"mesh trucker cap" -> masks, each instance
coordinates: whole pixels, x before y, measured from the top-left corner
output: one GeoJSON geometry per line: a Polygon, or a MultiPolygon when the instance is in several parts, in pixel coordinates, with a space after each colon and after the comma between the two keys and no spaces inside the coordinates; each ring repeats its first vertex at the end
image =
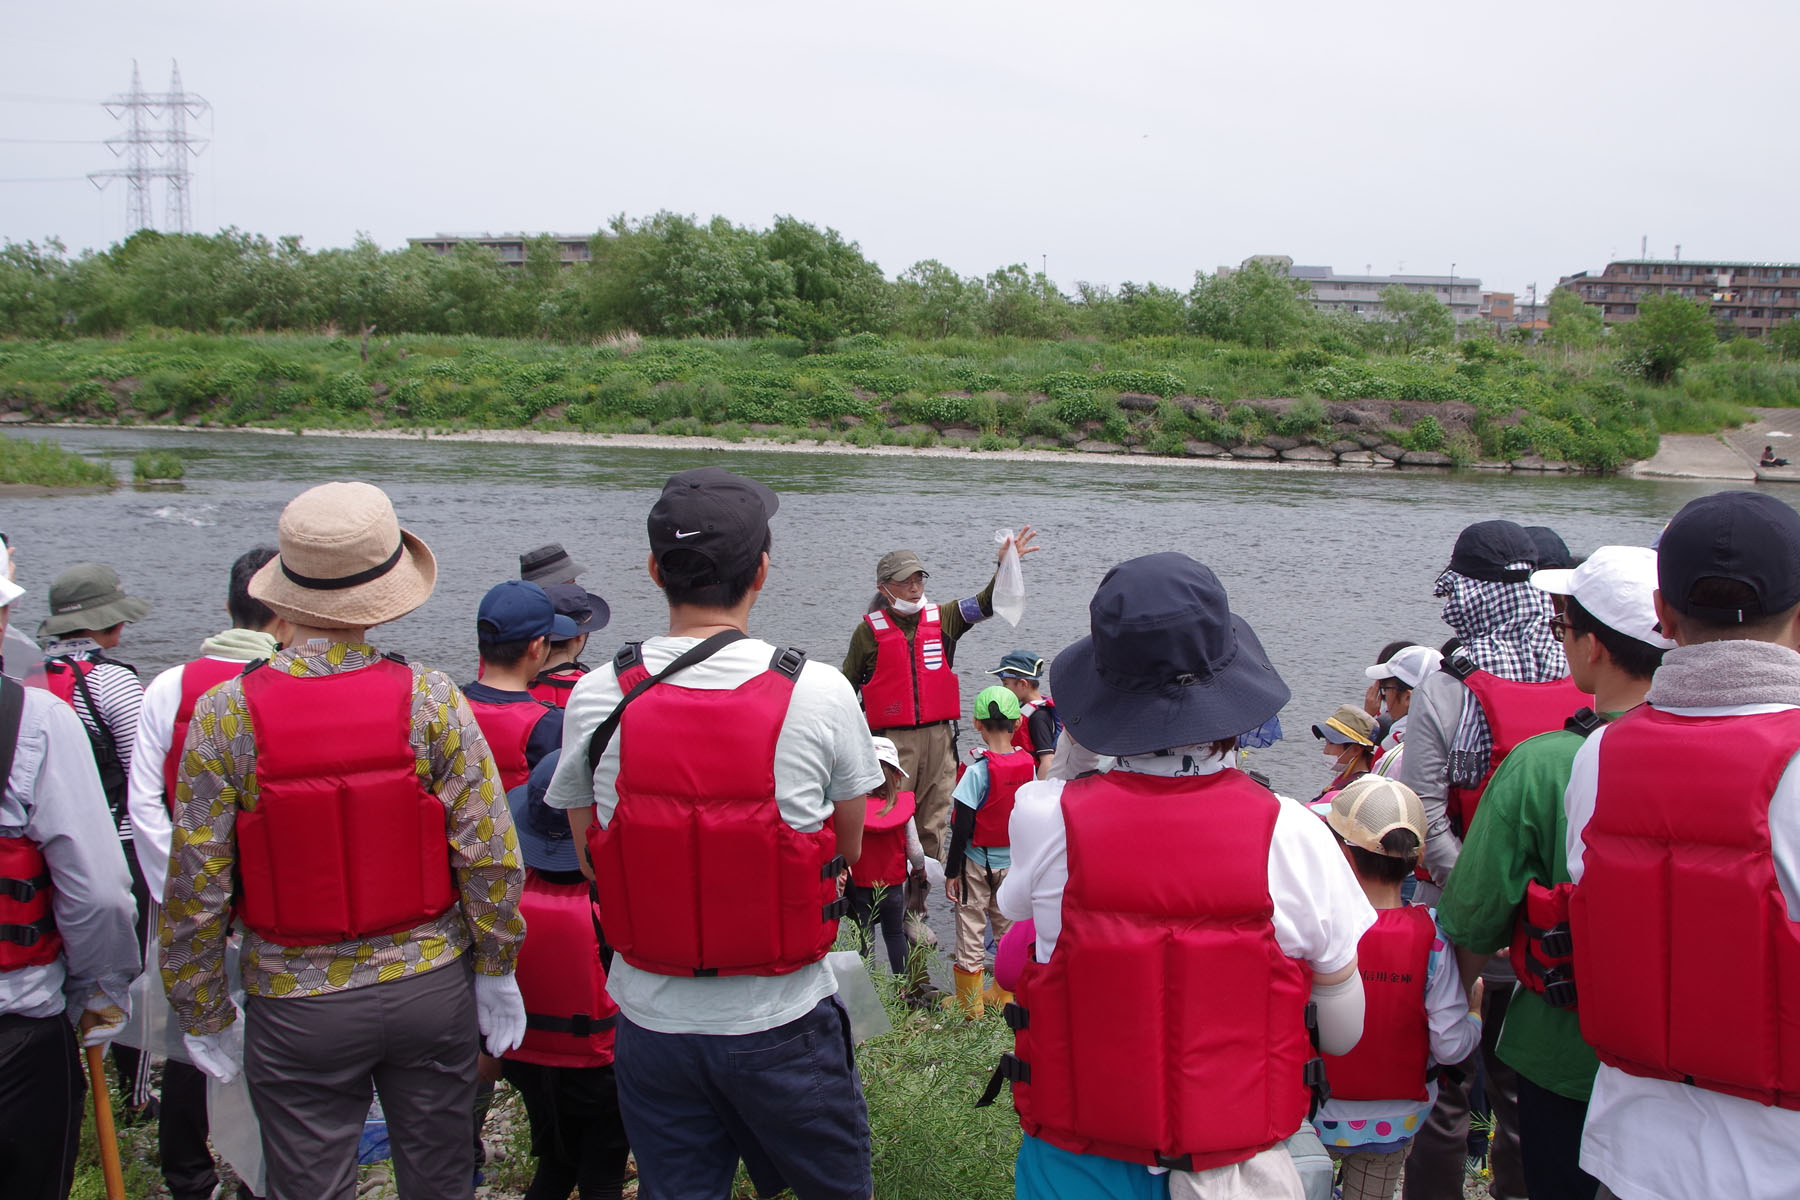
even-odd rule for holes
{"type": "Polygon", "coordinates": [[[1657,571],[1659,589],[1665,602],[1682,613],[1715,622],[1740,623],[1778,614],[1800,603],[1800,514],[1783,502],[1762,492],[1726,491],[1695,499],[1683,507],[1662,533],[1658,546],[1657,571]],[[1712,577],[1740,582],[1755,592],[1756,604],[1742,609],[1718,609],[1690,602],[1695,583],[1712,577]]]}
{"type": "Polygon", "coordinates": [[[1398,781],[1375,775],[1364,775],[1351,782],[1332,798],[1326,819],[1331,828],[1345,841],[1373,853],[1396,857],[1382,847],[1382,838],[1395,829],[1407,829],[1416,836],[1420,847],[1424,846],[1426,821],[1421,800],[1414,791],[1398,781]]]}

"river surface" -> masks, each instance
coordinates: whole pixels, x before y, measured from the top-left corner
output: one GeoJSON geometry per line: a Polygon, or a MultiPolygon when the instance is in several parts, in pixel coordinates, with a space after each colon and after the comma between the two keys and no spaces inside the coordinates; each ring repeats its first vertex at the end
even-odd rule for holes
{"type": "Polygon", "coordinates": [[[200,640],[223,626],[228,564],[251,545],[273,542],[280,509],[301,489],[326,480],[365,479],[389,491],[404,525],[424,538],[440,560],[438,589],[424,608],[376,633],[379,645],[467,680],[475,673],[475,609],[488,586],[516,575],[519,552],[557,540],[590,569],[581,581],[611,604],[612,624],[593,636],[585,661],[602,664],[621,641],[662,633],[667,612],[646,571],[645,517],[667,475],[697,465],[720,464],[764,481],[780,494],[769,585],[752,614],[752,632],[836,666],[872,593],[874,563],[886,549],[914,547],[931,571],[929,598],[948,602],[979,590],[992,572],[995,528],[1031,523],[1044,550],[1025,558],[1026,614],[1016,630],[997,617],[965,635],[956,656],[967,705],[1003,652],[1024,647],[1047,659],[1087,631],[1087,603],[1108,566],[1142,553],[1179,550],[1214,568],[1294,694],[1281,716],[1287,739],[1252,756],[1281,791],[1307,798],[1324,784],[1323,757],[1308,727],[1364,693],[1363,669],[1387,641],[1403,637],[1434,645],[1451,635],[1430,592],[1463,525],[1497,516],[1556,528],[1577,554],[1607,543],[1647,544],[1682,503],[1719,485],[1611,478],[1358,471],[1218,470],[1076,456],[1054,463],[812,454],[334,438],[163,430],[56,429],[30,432],[129,471],[129,456],[143,448],[176,451],[187,465],[184,489],[0,501],[0,526],[14,541],[27,594],[11,607],[14,625],[31,634],[46,613],[48,580],[74,561],[107,561],[153,609],[116,651],[146,676],[195,655],[200,640]]]}

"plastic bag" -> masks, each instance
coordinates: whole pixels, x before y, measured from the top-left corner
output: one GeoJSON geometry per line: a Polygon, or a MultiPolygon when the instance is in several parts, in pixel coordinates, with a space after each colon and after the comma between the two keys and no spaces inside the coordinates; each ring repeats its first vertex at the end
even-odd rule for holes
{"type": "Polygon", "coordinates": [[[837,990],[836,998],[849,1015],[853,1043],[858,1044],[891,1031],[891,1022],[877,995],[865,959],[856,951],[839,951],[827,954],[826,960],[836,980],[837,990]]]}
{"type": "Polygon", "coordinates": [[[246,1079],[241,1072],[230,1084],[221,1084],[215,1079],[208,1079],[207,1104],[211,1140],[214,1147],[250,1191],[259,1196],[266,1193],[266,1167],[263,1156],[259,1124],[254,1113],[246,1079]]]}
{"type": "Polygon", "coordinates": [[[1025,593],[1019,554],[1015,545],[1011,544],[1014,535],[1011,529],[1000,529],[995,531],[995,543],[1007,547],[998,564],[992,598],[994,612],[1016,628],[1023,615],[1025,593]]]}
{"type": "Polygon", "coordinates": [[[167,999],[160,970],[160,946],[156,935],[160,905],[151,902],[148,919],[151,935],[147,941],[144,970],[129,986],[130,1016],[116,1040],[123,1045],[134,1047],[154,1056],[184,1062],[192,1061],[183,1043],[183,1032],[167,999]]]}

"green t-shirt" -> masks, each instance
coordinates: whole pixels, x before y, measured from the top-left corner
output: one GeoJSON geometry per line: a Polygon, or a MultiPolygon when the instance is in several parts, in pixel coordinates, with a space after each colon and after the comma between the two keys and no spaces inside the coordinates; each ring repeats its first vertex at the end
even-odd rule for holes
{"type": "MultiPolygon", "coordinates": [[[[1495,952],[1510,945],[1515,919],[1530,880],[1550,884],[1568,882],[1564,796],[1582,736],[1556,730],[1524,741],[1507,756],[1490,780],[1438,906],[1438,920],[1446,936],[1457,945],[1475,952],[1495,952]]],[[[1552,1007],[1538,994],[1520,986],[1511,999],[1496,1051],[1501,1059],[1538,1086],[1579,1101],[1588,1101],[1599,1061],[1582,1038],[1575,1010],[1552,1007]]]]}

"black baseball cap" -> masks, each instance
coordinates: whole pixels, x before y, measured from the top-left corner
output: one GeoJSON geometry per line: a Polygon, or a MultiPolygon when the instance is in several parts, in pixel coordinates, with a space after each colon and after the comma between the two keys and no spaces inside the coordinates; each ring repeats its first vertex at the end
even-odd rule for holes
{"type": "Polygon", "coordinates": [[[1463,530],[1456,541],[1448,569],[1469,578],[1489,582],[1525,582],[1531,573],[1531,565],[1538,562],[1539,552],[1530,534],[1520,524],[1507,520],[1490,520],[1472,524],[1463,530]],[[1513,567],[1514,563],[1524,563],[1524,567],[1513,567]]]}
{"type": "Polygon", "coordinates": [[[1658,545],[1658,586],[1665,603],[1684,614],[1720,623],[1739,623],[1782,613],[1800,603],[1800,512],[1764,492],[1728,491],[1701,497],[1686,504],[1664,530],[1658,545]],[[1740,609],[1723,609],[1690,603],[1691,592],[1698,581],[1717,578],[1746,584],[1757,596],[1756,604],[1740,609]]]}
{"type": "Polygon", "coordinates": [[[665,580],[693,588],[734,578],[755,566],[769,538],[768,522],[779,507],[777,495],[763,484],[718,467],[703,467],[671,475],[647,520],[650,545],[665,580]],[[692,552],[710,564],[710,569],[695,571],[682,566],[673,570],[666,556],[677,549],[692,552]]]}

